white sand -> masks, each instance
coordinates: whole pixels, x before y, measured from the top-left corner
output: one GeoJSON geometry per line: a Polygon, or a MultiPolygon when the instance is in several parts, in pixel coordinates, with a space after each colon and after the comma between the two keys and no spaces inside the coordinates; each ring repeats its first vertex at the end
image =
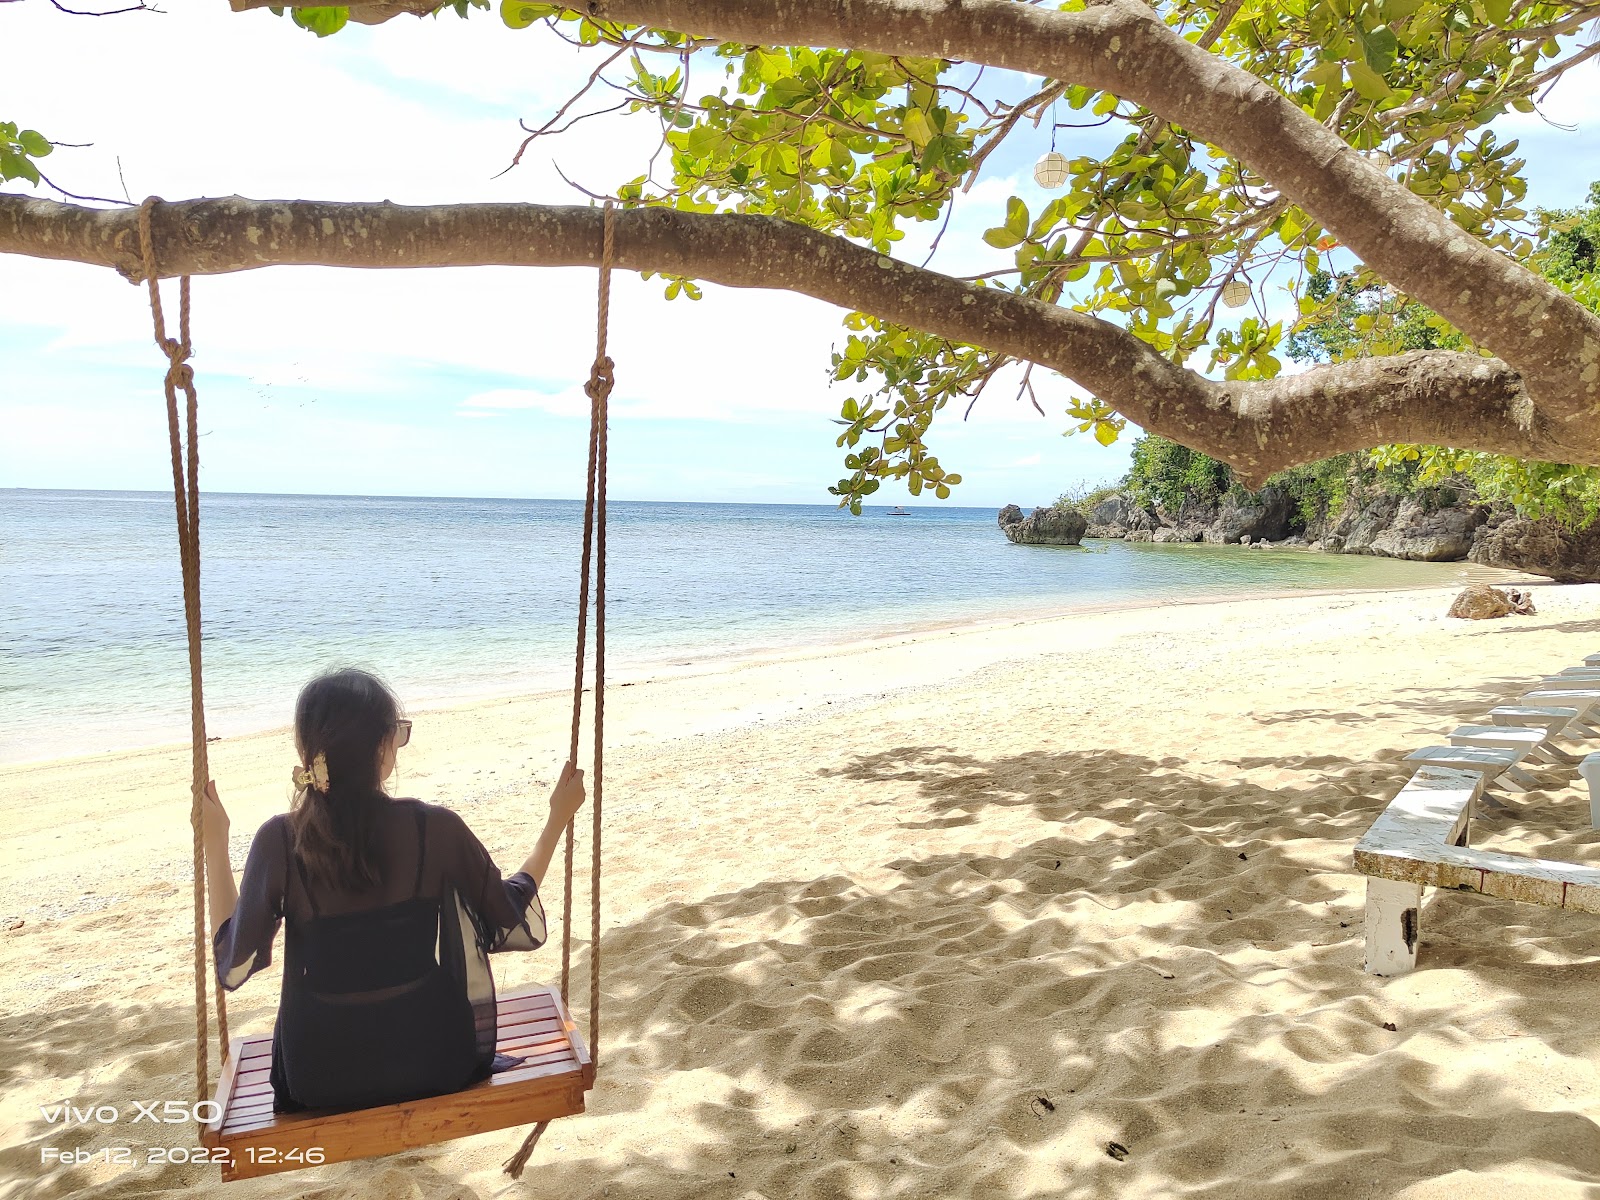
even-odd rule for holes
{"type": "MultiPolygon", "coordinates": [[[[1600,587],[1539,587],[1539,616],[1480,623],[1444,620],[1448,591],[1313,597],[1156,608],[960,632],[636,684],[610,692],[601,1076],[587,1115],[553,1126],[520,1185],[498,1172],[522,1131],[484,1135],[387,1160],[330,1166],[230,1185],[233,1197],[933,1197],[1571,1197],[1600,1195],[1599,919],[1472,896],[1435,895],[1424,909],[1420,970],[1390,981],[1361,973],[1362,879],[1350,871],[1351,845],[1404,779],[1401,756],[1517,695],[1521,682],[1600,651],[1600,587]]],[[[0,769],[0,1196],[152,1197],[219,1188],[214,1167],[147,1165],[147,1147],[194,1145],[190,1126],[50,1127],[38,1106],[193,1098],[187,750],[162,749],[0,769]],[[133,1148],[130,1165],[40,1166],[43,1148],[133,1148]]],[[[553,696],[422,714],[401,765],[400,790],[457,807],[509,871],[527,851],[565,742],[566,698],[553,696]]],[[[1600,840],[1572,774],[1550,771],[1514,814],[1485,821],[1477,842],[1600,864],[1600,840]]],[[[283,731],[213,744],[213,769],[233,817],[237,866],[259,821],[285,805],[292,754],[283,731]]],[[[269,1028],[279,985],[276,967],[230,997],[234,1031],[269,1028]]],[[[555,949],[496,960],[503,985],[552,977],[555,949]]],[[[546,900],[559,913],[559,871],[546,900]]]]}

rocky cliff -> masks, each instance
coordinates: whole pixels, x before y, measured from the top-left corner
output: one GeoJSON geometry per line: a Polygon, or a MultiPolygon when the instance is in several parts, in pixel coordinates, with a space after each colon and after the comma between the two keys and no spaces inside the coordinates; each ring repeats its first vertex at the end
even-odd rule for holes
{"type": "Polygon", "coordinates": [[[1353,491],[1339,512],[1306,524],[1283,488],[1265,488],[1253,494],[1232,493],[1209,505],[1190,496],[1176,509],[1143,506],[1126,491],[1116,491],[1094,505],[1083,518],[1072,510],[1038,509],[1028,518],[1012,503],[1000,512],[1000,527],[1011,541],[1076,547],[1081,538],[1116,538],[1146,542],[1204,542],[1293,547],[1335,554],[1368,554],[1430,562],[1471,562],[1547,576],[1559,582],[1600,582],[1600,522],[1572,531],[1554,520],[1528,520],[1505,508],[1482,504],[1471,490],[1432,490],[1400,495],[1375,488],[1353,491]]]}
{"type": "Polygon", "coordinates": [[[1559,582],[1600,582],[1600,524],[1592,524],[1582,530],[1572,531],[1549,519],[1529,520],[1501,510],[1493,513],[1477,531],[1468,558],[1477,564],[1520,570],[1549,577],[1559,582]]]}
{"type": "Polygon", "coordinates": [[[1114,493],[1088,511],[1084,536],[1169,543],[1190,542],[1288,546],[1332,553],[1364,554],[1423,561],[1470,561],[1484,565],[1529,572],[1564,582],[1600,582],[1600,523],[1575,533],[1548,519],[1531,521],[1506,510],[1479,503],[1470,492],[1431,490],[1402,496],[1375,489],[1350,495],[1340,512],[1304,525],[1299,519],[1289,496],[1271,487],[1249,496],[1228,496],[1211,505],[1187,498],[1177,510],[1143,507],[1126,493],[1114,493]]]}

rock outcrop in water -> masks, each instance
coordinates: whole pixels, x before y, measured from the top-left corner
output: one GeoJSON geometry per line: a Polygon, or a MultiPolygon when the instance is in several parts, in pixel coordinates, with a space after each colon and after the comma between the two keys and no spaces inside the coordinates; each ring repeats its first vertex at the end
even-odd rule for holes
{"type": "Polygon", "coordinates": [[[1013,504],[1000,510],[999,525],[1006,537],[1014,543],[1043,545],[1080,546],[1089,522],[1080,514],[1074,511],[1055,508],[1036,508],[1032,515],[1025,517],[1020,507],[1013,504]]]}

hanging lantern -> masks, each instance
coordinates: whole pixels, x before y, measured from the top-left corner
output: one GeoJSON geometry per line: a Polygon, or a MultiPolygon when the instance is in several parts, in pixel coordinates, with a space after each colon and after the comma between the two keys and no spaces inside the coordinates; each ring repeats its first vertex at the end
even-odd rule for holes
{"type": "Polygon", "coordinates": [[[1238,308],[1247,304],[1251,297],[1251,289],[1247,282],[1237,278],[1229,280],[1222,289],[1221,297],[1224,304],[1231,308],[1238,308]]]}
{"type": "Polygon", "coordinates": [[[1065,156],[1053,150],[1040,157],[1033,170],[1034,179],[1041,187],[1052,190],[1062,187],[1070,174],[1069,162],[1065,156]]]}

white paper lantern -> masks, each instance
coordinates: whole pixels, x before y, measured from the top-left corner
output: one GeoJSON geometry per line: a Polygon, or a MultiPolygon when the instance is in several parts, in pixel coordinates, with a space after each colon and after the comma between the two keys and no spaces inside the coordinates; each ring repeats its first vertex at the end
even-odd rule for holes
{"type": "Polygon", "coordinates": [[[1238,308],[1247,304],[1251,297],[1251,290],[1249,285],[1246,281],[1236,278],[1228,281],[1223,287],[1221,297],[1224,304],[1231,308],[1238,308]]]}
{"type": "Polygon", "coordinates": [[[1055,151],[1049,151],[1038,160],[1033,171],[1034,178],[1039,185],[1047,189],[1057,189],[1063,186],[1070,174],[1069,163],[1065,156],[1055,151]]]}

